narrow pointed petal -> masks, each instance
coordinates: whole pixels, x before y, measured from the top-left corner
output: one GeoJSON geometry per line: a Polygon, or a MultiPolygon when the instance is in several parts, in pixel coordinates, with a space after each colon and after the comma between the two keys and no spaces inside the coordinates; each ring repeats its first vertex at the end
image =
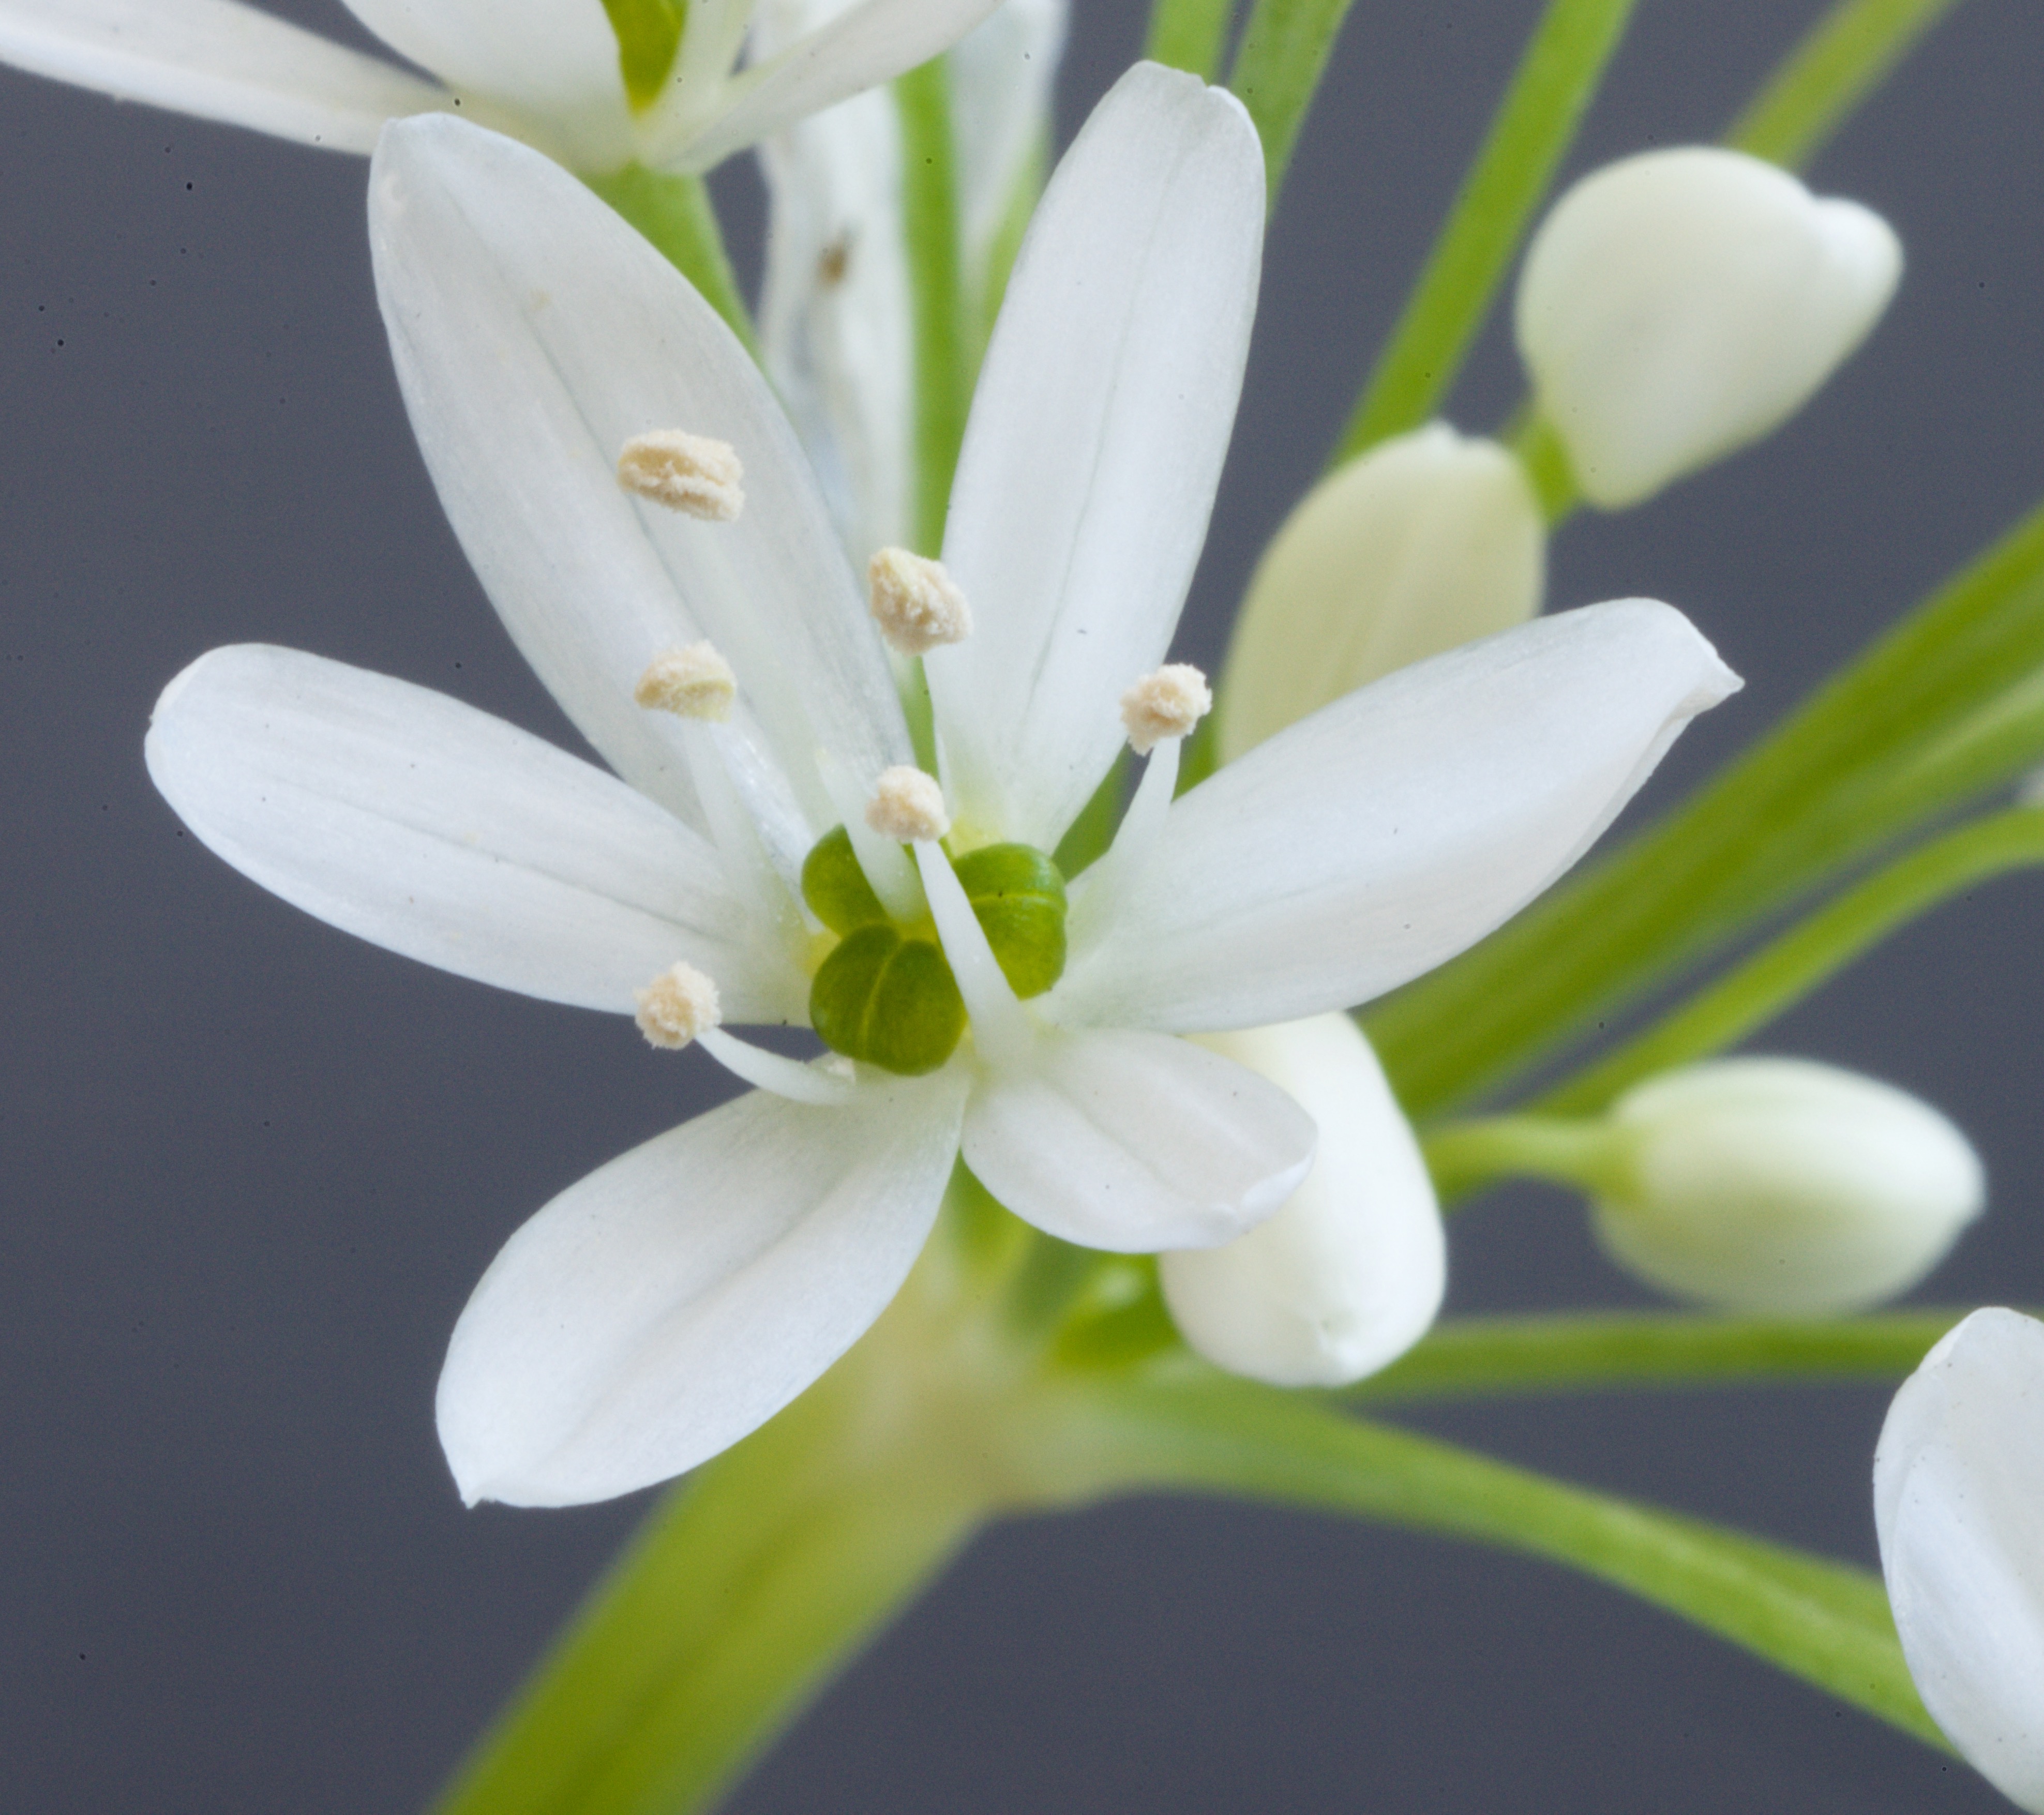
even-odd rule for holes
{"type": "Polygon", "coordinates": [[[1898,1391],[1883,1428],[1874,1464],[1874,1506],[1884,1571],[1904,1657],[1927,1709],[1967,1760],[2017,1805],[2034,1815],[2044,1811],[2044,1326],[2008,1309],[1977,1310],[1947,1335],[1898,1391]]]}
{"type": "Polygon", "coordinates": [[[429,690],[293,650],[250,644],[212,651],[174,679],[159,702],[144,749],[152,779],[208,848],[261,885],[332,925],[443,969],[544,1000],[630,1013],[635,990],[681,958],[714,977],[732,1021],[778,1021],[801,1015],[805,989],[798,972],[759,956],[707,842],[617,780],[508,724],[429,690]]]}
{"type": "Polygon", "coordinates": [[[464,1499],[555,1506],[603,1500],[672,1477],[707,1460],[764,1422],[822,1374],[879,1315],[907,1276],[932,1224],[955,1157],[962,1080],[951,1074],[871,1087],[851,1107],[824,1109],[753,1092],[624,1154],[552,1200],[513,1235],[482,1279],[456,1326],[438,1387],[440,1440],[464,1499]]]}
{"type": "Polygon", "coordinates": [[[1315,1151],[1313,1119],[1276,1085],[1212,1051],[1178,1038],[1111,1030],[1044,1036],[1030,1063],[990,1071],[975,1091],[966,1115],[962,1148],[966,1163],[991,1192],[1016,1214],[1053,1235],[1088,1247],[1132,1253],[1199,1246],[1231,1240],[1270,1215],[1306,1175],[1315,1151]]]}
{"type": "Polygon", "coordinates": [[[1558,614],[1398,671],[1277,735],[1175,803],[1140,873],[1109,879],[1120,899],[1083,923],[1104,930],[1044,1003],[1061,1023],[1135,1026],[1189,1031],[1263,1025],[1362,1003],[1440,964],[1505,921],[1574,862],[1642,783],[1683,725],[1740,684],[1684,616],[1653,601],[1626,601],[1558,614]]]}
{"type": "Polygon", "coordinates": [[[989,15],[997,0],[863,0],[732,82],[719,117],[686,144],[672,147],[671,157],[690,169],[704,170],[799,119],[891,79],[943,52],[989,15]]]}
{"type": "Polygon", "coordinates": [[[943,558],[974,612],[974,635],[925,658],[948,775],[963,820],[989,834],[1051,848],[1089,796],[1124,737],[1116,704],[1123,689],[1162,661],[1197,560],[1232,424],[1256,297],[1265,184],[1258,139],[1238,102],[1188,75],[1140,63],[1116,84],[1058,167],[1021,248],[979,382],[952,495],[943,558]]]}
{"type": "Polygon", "coordinates": [[[827,749],[863,782],[912,756],[890,672],[794,436],[759,371],[723,323],[657,251],[571,177],[526,147],[449,118],[398,124],[386,133],[372,171],[371,217],[379,296],[412,422],[450,520],[513,639],[580,730],[628,781],[676,805],[679,727],[633,704],[632,687],[655,654],[708,636],[736,672],[740,700],[755,716],[817,831],[836,818],[815,775],[815,752],[827,749]],[[675,428],[731,443],[743,466],[744,506],[736,521],[701,521],[626,496],[615,478],[617,451],[636,433],[675,428]]]}
{"type": "Polygon", "coordinates": [[[1172,1317],[1190,1346],[1207,1359],[1236,1373],[1281,1386],[1341,1386],[1363,1378],[1394,1360],[1427,1331],[1446,1289],[1446,1236],[1425,1160],[1368,1042],[1348,1015],[1335,1015],[1207,1038],[1201,1042],[1278,1084],[1312,1118],[1320,1132],[1317,1153],[1308,1178],[1259,1227],[1224,1246],[1160,1255],[1159,1280],[1172,1317]]]}
{"type": "Polygon", "coordinates": [[[448,94],[392,65],[364,56],[235,0],[0,0],[0,62],[110,94],[343,152],[367,153],[386,119],[448,106],[448,94]]]}

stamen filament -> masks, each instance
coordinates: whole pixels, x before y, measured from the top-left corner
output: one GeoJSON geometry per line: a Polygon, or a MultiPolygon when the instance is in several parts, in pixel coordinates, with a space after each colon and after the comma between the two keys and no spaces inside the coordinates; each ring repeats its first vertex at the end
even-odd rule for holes
{"type": "Polygon", "coordinates": [[[718,1028],[705,1030],[696,1035],[696,1042],[720,1064],[748,1084],[789,1099],[820,1107],[843,1107],[851,1103],[859,1087],[851,1080],[834,1076],[815,1065],[770,1052],[718,1028]]]}
{"type": "Polygon", "coordinates": [[[926,904],[915,866],[901,845],[872,829],[865,816],[870,796],[830,751],[825,750],[817,753],[818,773],[847,831],[863,872],[891,919],[903,925],[921,919],[926,904]]]}
{"type": "Polygon", "coordinates": [[[946,855],[935,842],[921,842],[913,847],[932,918],[982,1053],[997,1066],[1016,1064],[1026,1056],[1032,1036],[1032,1029],[946,855]]]}

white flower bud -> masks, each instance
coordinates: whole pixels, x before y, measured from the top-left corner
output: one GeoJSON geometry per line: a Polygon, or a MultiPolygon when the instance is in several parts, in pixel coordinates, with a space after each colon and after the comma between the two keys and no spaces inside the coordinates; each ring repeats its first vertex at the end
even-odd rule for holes
{"type": "Polygon", "coordinates": [[[1289,1024],[1201,1038],[1201,1043],[1278,1084],[1316,1119],[1320,1140],[1308,1179],[1261,1226],[1223,1247],[1162,1253],[1158,1267],[1165,1301],[1187,1343],[1216,1366],[1278,1386],[1335,1386],[1358,1379],[1389,1364],[1424,1335],[1438,1312],[1446,1282],[1446,1240],[1431,1181],[1416,1140],[1366,1039],[1347,1015],[1332,1013],[1289,1024]]]}
{"type": "Polygon", "coordinates": [[[1397,668],[1523,623],[1539,612],[1544,585],[1545,530],[1542,514],[1518,460],[1500,445],[1438,423],[1385,442],[1323,479],[1290,514],[1260,561],[1235,627],[1221,691],[1218,732],[1223,758],[1230,761],[1285,726],[1397,668]]]}
{"type": "Polygon", "coordinates": [[[1851,201],[1815,198],[1793,175],[1738,152],[1688,146],[1645,153],[1595,171],[1566,192],[1534,236],[1517,290],[1516,334],[1543,413],[1562,439],[1583,495],[1607,509],[1639,502],[1670,482],[1767,434],[1800,407],[1871,330],[1898,283],[1903,257],[1896,236],[1882,218],[1851,201]]]}
{"type": "Polygon", "coordinates": [[[1596,1233],[1611,1257],[1644,1280],[1676,1295],[1740,1312],[1825,1314],[1864,1309],[1906,1291],[1934,1267],[1984,1205],[1984,1178],[1977,1153],[1957,1126],[1917,1098],[1870,1078],[1807,1061],[1736,1057],[1693,1065],[1650,1080],[1619,1099],[1610,1115],[1614,1144],[1594,1208],[1596,1233]]]}
{"type": "Polygon", "coordinates": [[[1895,1396],[1881,1435],[1873,1469],[1874,1510],[1884,1573],[1904,1658],[1927,1711],[1968,1761],[2022,1809],[2044,1815],[2044,1326],[2005,1308],[1976,1311],[1940,1341],[1895,1396]]]}

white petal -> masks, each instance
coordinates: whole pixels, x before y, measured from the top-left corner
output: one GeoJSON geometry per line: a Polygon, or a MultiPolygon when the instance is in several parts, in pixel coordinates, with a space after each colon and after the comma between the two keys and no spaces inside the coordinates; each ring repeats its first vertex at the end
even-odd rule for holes
{"type": "Polygon", "coordinates": [[[974,610],[974,635],[925,658],[947,771],[962,819],[984,834],[1052,847],[1104,773],[1125,735],[1116,708],[1120,693],[1164,655],[1201,546],[1233,419],[1256,296],[1264,194],[1261,150],[1247,116],[1232,98],[1182,73],[1139,63],[1110,90],[1058,168],[1020,250],[975,396],[951,501],[943,558],[974,610]]]}
{"type": "Polygon", "coordinates": [[[1498,443],[1436,424],[1384,443],[1321,481],[1291,513],[1260,561],[1235,626],[1219,700],[1218,735],[1224,762],[1347,693],[1406,665],[1523,623],[1539,612],[1544,581],[1545,524],[1519,461],[1498,443]]]}
{"type": "Polygon", "coordinates": [[[706,170],[736,152],[809,114],[901,74],[947,49],[987,16],[997,0],[863,0],[732,82],[720,116],[707,129],[667,153],[691,169],[706,170]]]}
{"type": "Polygon", "coordinates": [[[390,128],[371,170],[371,229],[379,294],[411,420],[451,523],[519,647],[585,735],[627,780],[676,807],[678,726],[632,703],[632,689],[655,654],[707,635],[726,658],[817,831],[834,819],[814,770],[816,750],[829,749],[862,782],[912,757],[890,672],[794,437],[759,372],[723,323],[656,251],[571,177],[526,147],[444,117],[390,128]],[[632,434],[672,427],[732,443],[743,464],[744,509],[736,522],[702,522],[625,496],[614,476],[617,451],[632,434]]]}
{"type": "Polygon", "coordinates": [[[1882,1431],[1873,1470],[1875,1508],[1884,1570],[1904,1656],[1927,1709],[1969,1763],[2024,1810],[2044,1813],[2044,1326],[2005,1309],[1977,1310],[1939,1343],[1897,1393],[1882,1431]]]}
{"type": "Polygon", "coordinates": [[[1105,930],[1072,964],[1044,1007],[1062,1023],[1141,1026],[1188,1031],[1262,1025],[1363,1002],[1441,963],[1506,920],[1574,861],[1644,781],[1683,724],[1739,685],[1687,620],[1663,604],[1629,600],[1558,614],[1400,670],[1278,734],[1175,803],[1147,861],[1109,911],[1084,919],[1105,930]]]}
{"type": "Polygon", "coordinates": [[[732,1021],[781,1020],[804,1012],[801,975],[755,953],[743,915],[705,841],[613,778],[505,723],[433,692],[296,651],[254,645],[221,649],[200,658],[169,685],[157,706],[144,751],[155,784],[201,840],[236,869],[296,906],[359,937],[456,973],[544,999],[630,1013],[636,989],[681,958],[713,977],[732,1021]]]}
{"type": "Polygon", "coordinates": [[[993,242],[1007,221],[1020,184],[1049,147],[1055,82],[1067,29],[1070,0],[1004,0],[982,24],[958,42],[951,56],[952,125],[958,152],[957,175],[962,244],[969,271],[982,270],[993,242]]]}
{"type": "Polygon", "coordinates": [[[0,61],[117,96],[340,151],[367,153],[386,119],[445,106],[451,98],[428,82],[233,0],[0,0],[0,61]]]}
{"type": "Polygon", "coordinates": [[[1885,221],[1854,202],[1815,198],[1796,178],[1772,165],[1720,148],[1682,147],[1643,154],[1593,172],[1565,194],[1533,238],[1516,298],[1517,336],[1543,412],[1562,437],[1585,497],[1608,508],[1635,503],[1678,477],[1766,434],[1798,409],[1872,330],[1901,274],[1901,248],[1885,221]]]}
{"type": "Polygon", "coordinates": [[[1304,1176],[1315,1148],[1313,1120],[1278,1088],[1214,1053],[1180,1040],[1129,1030],[1043,1035],[1030,1063],[990,1071],[975,1091],[966,1112],[962,1143],[965,1161],[989,1191],[1016,1214],[1058,1238],[1091,1247],[1132,1253],[1209,1245],[1232,1239],[1270,1214],[1304,1176]]]}
{"type": "Polygon", "coordinates": [[[1318,1151],[1308,1177],[1266,1222],[1225,1246],[1161,1254],[1160,1282],[1173,1318],[1190,1345],[1209,1360],[1232,1372],[1281,1386],[1337,1386],[1360,1379],[1395,1360],[1427,1331],[1438,1312],[1446,1284],[1447,1241],[1431,1180],[1416,1141],[1366,1040],[1347,1015],[1206,1038],[1202,1042],[1279,1085],[1312,1117],[1319,1130],[1318,1151]]]}
{"type": "Polygon", "coordinates": [[[526,1505],[575,1504],[608,1498],[684,1472],[747,1435],[809,1387],[878,1318],[907,1276],[932,1226],[955,1157],[962,1079],[955,1072],[863,1089],[854,1107],[824,1109],[753,1092],[621,1156],[552,1200],[514,1234],[485,1274],[455,1326],[438,1390],[440,1438],[463,1497],[526,1505]]]}

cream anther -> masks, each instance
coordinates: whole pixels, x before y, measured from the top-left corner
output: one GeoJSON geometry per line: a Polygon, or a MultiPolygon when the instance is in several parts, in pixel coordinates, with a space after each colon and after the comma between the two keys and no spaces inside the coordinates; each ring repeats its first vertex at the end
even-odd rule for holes
{"type": "Polygon", "coordinates": [[[669,712],[683,718],[721,723],[728,719],[736,692],[736,677],[729,665],[709,642],[703,641],[667,651],[655,657],[635,686],[633,698],[640,707],[669,712]]]}
{"type": "Polygon", "coordinates": [[[627,491],[686,514],[709,520],[727,521],[738,518],[743,507],[742,466],[735,449],[726,442],[678,430],[659,430],[631,437],[620,451],[617,469],[619,482],[627,491]]]}
{"type": "Polygon", "coordinates": [[[897,766],[882,771],[865,814],[867,826],[882,835],[904,844],[942,839],[951,827],[939,784],[925,772],[911,766],[897,766]]]}
{"type": "Polygon", "coordinates": [[[670,1049],[679,1049],[720,1025],[721,1017],[717,990],[711,977],[682,961],[655,979],[648,987],[635,992],[637,1025],[650,1045],[670,1049]]]}
{"type": "Polygon", "coordinates": [[[962,642],[972,631],[971,614],[966,599],[941,563],[899,547],[886,547],[872,555],[868,566],[870,612],[890,647],[904,655],[920,655],[936,647],[962,642]]]}
{"type": "Polygon", "coordinates": [[[1121,696],[1120,712],[1132,748],[1139,755],[1146,755],[1159,742],[1181,739],[1189,735],[1212,705],[1212,696],[1202,671],[1189,664],[1169,663],[1135,682],[1121,696]]]}

